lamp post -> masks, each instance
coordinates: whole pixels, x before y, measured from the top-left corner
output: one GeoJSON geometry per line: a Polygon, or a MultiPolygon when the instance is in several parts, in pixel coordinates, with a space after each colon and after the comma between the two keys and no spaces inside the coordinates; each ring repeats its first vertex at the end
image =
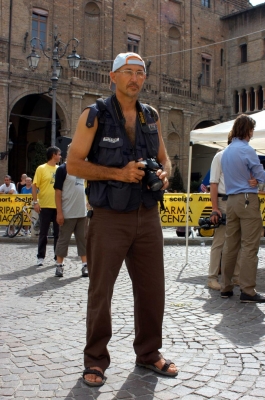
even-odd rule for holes
{"type": "Polygon", "coordinates": [[[50,55],[46,52],[50,49],[45,50],[43,42],[37,37],[33,37],[30,42],[32,47],[31,54],[27,58],[30,69],[34,70],[37,68],[39,61],[41,57],[36,53],[34,41],[38,41],[41,49],[43,53],[47,58],[52,60],[52,75],[51,79],[52,85],[52,108],[51,141],[51,146],[55,146],[56,134],[56,94],[58,81],[60,74],[61,70],[61,66],[59,60],[64,57],[69,46],[72,41],[73,43],[73,49],[71,54],[67,56],[68,61],[70,69],[75,69],[79,67],[80,60],[80,56],[76,53],[76,49],[79,43],[78,39],[74,38],[70,39],[66,44],[61,41],[58,37],[57,30],[57,26],[55,26],[53,38],[53,48],[52,55],[50,55]]]}
{"type": "Polygon", "coordinates": [[[11,139],[9,139],[6,145],[6,149],[7,148],[5,152],[0,152],[0,160],[5,160],[3,159],[7,158],[8,155],[11,150],[12,150],[13,146],[13,141],[12,143],[11,139]]]}

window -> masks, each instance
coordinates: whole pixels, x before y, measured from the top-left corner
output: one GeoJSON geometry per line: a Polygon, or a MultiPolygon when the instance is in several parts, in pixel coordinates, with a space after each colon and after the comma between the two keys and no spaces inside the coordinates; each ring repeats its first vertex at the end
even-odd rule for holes
{"type": "Polygon", "coordinates": [[[263,90],[261,86],[259,86],[257,93],[258,98],[257,101],[258,102],[257,106],[258,110],[262,110],[263,108],[264,101],[263,90]]]}
{"type": "Polygon", "coordinates": [[[201,84],[205,86],[210,86],[210,81],[211,63],[211,58],[202,56],[202,71],[201,84]]]}
{"type": "Polygon", "coordinates": [[[241,58],[241,63],[243,63],[247,62],[247,44],[243,44],[240,46],[241,58]]]}
{"type": "Polygon", "coordinates": [[[83,28],[84,36],[84,43],[89,43],[89,45],[84,46],[84,52],[85,58],[89,59],[96,59],[94,60],[100,59],[101,51],[100,41],[101,35],[100,36],[102,21],[100,14],[100,9],[96,3],[92,2],[88,2],[85,8],[84,29],[83,28]],[[90,39],[93,38],[93,40],[90,39]]]}
{"type": "MultiPolygon", "coordinates": [[[[35,8],[34,10],[33,8],[32,19],[32,38],[34,37],[38,37],[41,41],[45,49],[46,45],[47,29],[47,22],[48,12],[44,10],[35,8]]],[[[40,48],[40,42],[34,39],[33,44],[36,48],[40,48]]]]}
{"type": "Polygon", "coordinates": [[[220,52],[220,65],[223,66],[224,64],[224,49],[221,49],[220,52]]]}
{"type": "Polygon", "coordinates": [[[182,65],[181,58],[181,35],[179,30],[175,27],[171,27],[169,30],[168,39],[168,48],[167,53],[168,51],[167,64],[167,72],[169,76],[176,78],[180,78],[181,76],[181,69],[182,65]]]}
{"type": "Polygon", "coordinates": [[[239,95],[238,91],[235,91],[234,94],[234,110],[235,114],[238,114],[239,110],[239,95]]]}
{"type": "Polygon", "coordinates": [[[128,42],[127,46],[128,52],[132,52],[139,53],[140,36],[132,34],[128,34],[128,42]]]}
{"type": "Polygon", "coordinates": [[[249,91],[249,97],[250,111],[254,111],[255,107],[255,92],[253,87],[251,87],[249,91]]]}
{"type": "Polygon", "coordinates": [[[210,8],[210,0],[201,0],[202,7],[203,6],[209,8],[210,8]]]}

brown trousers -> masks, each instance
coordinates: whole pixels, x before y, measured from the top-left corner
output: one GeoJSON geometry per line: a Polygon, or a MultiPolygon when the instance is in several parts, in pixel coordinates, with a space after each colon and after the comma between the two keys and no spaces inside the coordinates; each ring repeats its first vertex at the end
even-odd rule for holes
{"type": "Polygon", "coordinates": [[[240,261],[240,289],[245,293],[251,296],[255,294],[256,278],[258,259],[257,255],[259,248],[262,223],[258,195],[253,193],[248,194],[249,204],[245,207],[245,195],[243,193],[229,196],[227,202],[227,212],[225,242],[222,257],[222,264],[221,268],[222,274],[221,292],[231,291],[234,288],[231,280],[234,272],[238,252],[241,246],[240,261]]]}
{"type": "Polygon", "coordinates": [[[165,293],[164,280],[163,247],[163,237],[157,205],[149,210],[142,205],[138,210],[125,213],[99,208],[94,208],[94,212],[88,228],[87,251],[87,257],[90,280],[88,295],[87,318],[87,340],[84,352],[84,363],[85,367],[99,366],[104,370],[110,365],[110,356],[107,349],[107,345],[112,335],[111,316],[111,303],[113,288],[124,259],[132,282],[134,301],[135,338],[133,345],[137,356],[136,361],[140,363],[155,363],[162,357],[158,350],[162,345],[162,325],[164,310],[164,297],[165,293]]]}

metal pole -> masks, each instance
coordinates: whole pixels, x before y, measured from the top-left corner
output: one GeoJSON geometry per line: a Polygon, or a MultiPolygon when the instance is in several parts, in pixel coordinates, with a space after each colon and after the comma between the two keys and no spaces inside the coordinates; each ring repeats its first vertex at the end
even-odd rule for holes
{"type": "Polygon", "coordinates": [[[188,235],[189,227],[189,205],[190,191],[191,173],[192,152],[192,150],[193,142],[190,142],[189,152],[188,169],[188,174],[187,193],[186,212],[186,266],[188,263],[188,241],[189,233],[188,235]]]}
{"type": "Polygon", "coordinates": [[[58,79],[56,71],[56,64],[58,60],[58,50],[57,46],[55,46],[53,52],[53,68],[51,80],[52,84],[52,115],[51,134],[51,146],[55,146],[56,138],[56,94],[58,79]]]}

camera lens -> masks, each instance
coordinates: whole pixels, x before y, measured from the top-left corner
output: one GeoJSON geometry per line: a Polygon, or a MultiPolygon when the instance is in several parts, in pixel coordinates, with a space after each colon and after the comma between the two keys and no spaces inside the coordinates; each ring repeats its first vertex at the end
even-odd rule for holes
{"type": "Polygon", "coordinates": [[[163,184],[162,180],[158,178],[155,171],[148,171],[148,170],[145,172],[147,180],[147,184],[150,188],[150,190],[155,191],[157,191],[161,189],[163,185],[163,184]]]}

